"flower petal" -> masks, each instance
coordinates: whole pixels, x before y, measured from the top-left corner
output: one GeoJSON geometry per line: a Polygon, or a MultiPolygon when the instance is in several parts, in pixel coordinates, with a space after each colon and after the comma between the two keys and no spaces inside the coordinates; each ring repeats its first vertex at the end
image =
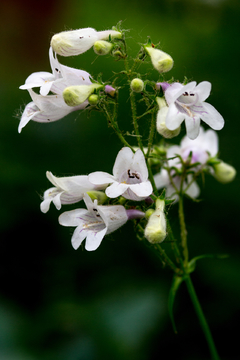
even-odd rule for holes
{"type": "Polygon", "coordinates": [[[113,169],[113,174],[116,179],[120,179],[122,174],[128,169],[130,169],[133,161],[134,155],[132,151],[129,147],[124,147],[119,151],[117,156],[115,162],[113,169]]]}
{"type": "Polygon", "coordinates": [[[37,106],[36,106],[34,102],[31,102],[27,104],[21,117],[21,119],[18,128],[18,132],[21,133],[22,128],[26,126],[28,122],[36,116],[37,116],[41,114],[41,112],[37,106]]]}
{"type": "Polygon", "coordinates": [[[206,111],[206,113],[204,113],[201,115],[201,119],[213,129],[216,130],[220,130],[223,128],[224,124],[224,120],[220,113],[211,105],[209,103],[203,102],[202,105],[206,111]]]}
{"type": "Polygon", "coordinates": [[[200,128],[200,118],[198,117],[193,118],[186,116],[185,121],[187,135],[189,138],[193,140],[196,139],[199,134],[200,128]]]}
{"type": "Polygon", "coordinates": [[[134,184],[129,186],[129,187],[133,193],[140,197],[144,198],[147,197],[152,194],[153,189],[150,181],[148,180],[149,181],[142,182],[138,184],[134,184]]]}
{"type": "Polygon", "coordinates": [[[98,172],[94,172],[88,175],[88,178],[89,182],[95,185],[108,184],[113,182],[116,181],[115,177],[105,172],[97,171],[98,172]]]}
{"type": "Polygon", "coordinates": [[[115,198],[121,195],[128,189],[129,185],[127,184],[115,182],[107,188],[105,192],[108,197],[111,198],[115,198]]]}
{"type": "Polygon", "coordinates": [[[89,213],[88,210],[84,209],[76,209],[74,210],[65,212],[60,215],[58,220],[59,220],[60,225],[65,226],[78,226],[81,224],[87,223],[86,222],[86,218],[85,218],[88,214],[89,213]]]}
{"type": "Polygon", "coordinates": [[[202,81],[204,82],[199,83],[194,90],[194,93],[198,94],[199,99],[198,100],[199,102],[203,102],[204,101],[209,97],[211,90],[211,83],[207,81],[202,81]]]}
{"type": "Polygon", "coordinates": [[[174,103],[171,103],[168,110],[165,121],[166,127],[170,130],[174,130],[178,128],[184,120],[185,119],[185,115],[179,112],[178,111],[174,103]]]}
{"type": "Polygon", "coordinates": [[[75,250],[80,246],[83,241],[87,236],[88,235],[88,231],[84,229],[80,226],[78,226],[75,230],[71,239],[71,241],[72,245],[75,250]]]}
{"type": "Polygon", "coordinates": [[[131,171],[134,170],[134,172],[138,172],[141,176],[141,180],[143,181],[147,181],[148,177],[148,171],[146,163],[145,158],[142,151],[139,148],[134,155],[133,160],[133,162],[131,166],[131,171]]]}
{"type": "Polygon", "coordinates": [[[85,247],[86,250],[89,251],[93,251],[97,249],[101,243],[101,242],[107,231],[107,227],[106,227],[100,231],[88,231],[87,236],[85,247]]]}

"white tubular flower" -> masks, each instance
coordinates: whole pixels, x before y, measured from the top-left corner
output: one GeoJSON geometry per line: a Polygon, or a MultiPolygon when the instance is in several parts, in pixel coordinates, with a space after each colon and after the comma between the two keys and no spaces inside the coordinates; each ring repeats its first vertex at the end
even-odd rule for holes
{"type": "Polygon", "coordinates": [[[40,205],[41,211],[45,214],[49,209],[51,203],[52,201],[58,210],[59,210],[62,204],[72,204],[77,202],[83,199],[83,195],[88,191],[95,190],[105,189],[106,186],[95,186],[88,181],[88,176],[83,176],[85,175],[80,176],[64,177],[55,177],[51,172],[47,171],[46,175],[48,179],[54,186],[44,192],[44,199],[40,205]]]}
{"type": "Polygon", "coordinates": [[[53,95],[43,96],[35,93],[33,90],[29,89],[29,92],[31,96],[33,101],[27,104],[22,114],[18,129],[19,134],[24,126],[25,127],[27,123],[31,120],[42,123],[47,123],[55,121],[60,119],[64,117],[70,113],[74,111],[82,109],[86,107],[88,103],[87,101],[82,104],[75,107],[71,107],[67,106],[63,99],[62,95],[53,95]]]}
{"type": "MultiPolygon", "coordinates": [[[[186,136],[181,140],[180,146],[174,145],[170,147],[167,151],[168,164],[169,167],[175,167],[180,169],[182,165],[178,157],[171,159],[177,155],[180,155],[185,162],[192,152],[191,163],[199,163],[203,165],[207,163],[208,159],[217,155],[218,151],[218,137],[215,131],[211,130],[204,131],[203,127],[200,127],[199,136],[195,140],[191,140],[186,136]]],[[[172,195],[176,192],[173,186],[170,181],[168,173],[166,169],[162,169],[160,173],[155,175],[154,178],[157,188],[159,189],[166,186],[166,197],[171,197],[175,198],[177,197],[172,195]]],[[[200,190],[196,182],[193,182],[187,190],[186,194],[195,199],[199,194],[200,190]]],[[[179,176],[174,176],[172,179],[177,189],[180,189],[181,180],[179,176]]],[[[187,189],[188,185],[192,180],[192,175],[189,175],[187,181],[183,185],[183,189],[187,189]]],[[[199,167],[197,166],[191,170],[196,171],[199,167]]],[[[170,173],[174,174],[174,170],[170,173]]]]}
{"type": "Polygon", "coordinates": [[[174,130],[173,131],[168,129],[165,122],[167,114],[169,109],[164,99],[159,97],[157,97],[156,100],[158,104],[159,108],[159,110],[157,114],[156,124],[156,128],[159,134],[166,138],[172,138],[176,136],[180,133],[181,127],[181,126],[174,130]]]}
{"type": "Polygon", "coordinates": [[[216,179],[217,180],[222,183],[224,184],[233,181],[236,175],[236,169],[232,166],[221,161],[220,163],[216,164],[213,166],[214,170],[214,174],[213,174],[216,179]]]}
{"type": "Polygon", "coordinates": [[[166,229],[166,220],[164,212],[165,202],[164,200],[157,199],[156,202],[156,209],[150,216],[148,222],[144,231],[144,235],[150,243],[154,244],[163,242],[167,234],[166,229]]]}
{"type": "Polygon", "coordinates": [[[48,72],[36,72],[30,75],[26,80],[24,85],[20,86],[20,89],[31,89],[36,87],[40,87],[40,93],[42,96],[46,96],[50,90],[55,93],[59,94],[63,91],[66,86],[66,82],[72,85],[80,85],[80,83],[88,85],[91,84],[90,78],[90,74],[85,71],[73,68],[60,64],[57,58],[53,54],[51,46],[49,50],[49,55],[50,65],[52,70],[52,74],[48,72]]]}
{"type": "Polygon", "coordinates": [[[213,106],[205,102],[210,94],[211,88],[211,83],[206,81],[202,82],[196,86],[196,82],[192,81],[185,86],[179,83],[174,83],[166,88],[165,95],[166,100],[169,106],[169,110],[166,117],[166,125],[169,130],[174,130],[178,128],[185,119],[186,130],[188,137],[193,140],[199,135],[200,123],[200,118],[213,129],[218,130],[222,129],[224,125],[224,119],[213,106]]]}
{"type": "Polygon", "coordinates": [[[98,32],[92,28],[83,28],[77,30],[60,32],[52,37],[51,41],[51,45],[54,51],[58,54],[62,56],[72,56],[81,54],[87,51],[93,46],[96,41],[101,40],[109,40],[109,35],[112,37],[121,37],[121,33],[113,30],[109,30],[98,32]]]}
{"type": "Polygon", "coordinates": [[[150,46],[145,46],[145,49],[149,55],[151,59],[153,65],[156,70],[161,73],[170,71],[172,69],[173,65],[173,61],[172,57],[168,54],[154,47],[150,46]]]}
{"type": "Polygon", "coordinates": [[[18,130],[20,134],[22,128],[31,120],[46,123],[58,120],[64,117],[74,111],[82,109],[86,107],[88,103],[87,101],[75,107],[69,107],[64,101],[62,94],[64,89],[70,85],[88,85],[92,84],[90,80],[90,74],[85,71],[68,67],[60,64],[57,59],[53,57],[52,49],[50,48],[49,54],[50,58],[50,62],[53,72],[53,74],[41,72],[34,73],[28,77],[24,85],[19,88],[23,89],[27,89],[33,101],[27,104],[21,118],[18,130]],[[40,87],[40,94],[35,93],[32,89],[34,87],[40,87]],[[47,95],[50,90],[57,95],[47,95]]]}
{"type": "MultiPolygon", "coordinates": [[[[218,152],[218,137],[216,131],[210,130],[204,131],[203,127],[200,127],[199,136],[194,140],[189,139],[186,135],[181,141],[180,146],[175,145],[170,147],[167,152],[167,158],[171,158],[176,155],[180,155],[185,162],[192,151],[191,163],[195,163],[198,162],[204,165],[210,157],[215,157],[218,152]]],[[[180,159],[176,158],[168,161],[169,166],[181,167],[180,159]]]]}
{"type": "Polygon", "coordinates": [[[113,175],[103,172],[94,172],[89,175],[89,181],[96,185],[107,184],[105,183],[111,184],[106,190],[106,195],[110,198],[115,198],[122,195],[124,197],[132,200],[139,201],[143,200],[147,197],[152,194],[152,186],[148,178],[148,171],[143,153],[139,148],[134,155],[130,148],[124,146],[119,152],[116,159],[113,169],[113,175]]]}
{"type": "MultiPolygon", "coordinates": [[[[158,174],[154,175],[154,179],[157,189],[161,189],[161,188],[165,187],[166,191],[166,198],[170,198],[176,201],[178,201],[178,197],[176,194],[175,186],[179,191],[180,189],[181,183],[181,179],[179,176],[175,176],[174,175],[173,180],[175,187],[171,184],[168,173],[166,169],[162,169],[158,174]]],[[[192,182],[193,177],[192,175],[188,175],[187,179],[188,180],[183,183],[183,190],[187,189],[185,193],[192,198],[196,198],[198,197],[200,193],[200,189],[196,182],[192,182]],[[191,183],[190,187],[187,185],[191,183]]]]}
{"type": "Polygon", "coordinates": [[[122,205],[110,206],[104,206],[98,205],[97,200],[92,201],[88,195],[84,194],[83,198],[86,205],[87,209],[78,209],[71,211],[65,212],[59,216],[59,223],[64,226],[72,226],[77,227],[74,232],[71,240],[73,248],[77,249],[82,243],[86,238],[85,249],[89,251],[93,251],[98,248],[104,236],[111,233],[116,230],[127,222],[128,218],[127,213],[125,209],[122,205]]]}

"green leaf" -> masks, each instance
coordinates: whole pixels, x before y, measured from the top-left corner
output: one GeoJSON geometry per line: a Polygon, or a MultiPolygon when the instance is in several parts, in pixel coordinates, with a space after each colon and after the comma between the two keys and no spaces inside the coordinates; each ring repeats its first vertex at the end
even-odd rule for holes
{"type": "Polygon", "coordinates": [[[198,260],[206,258],[213,258],[222,259],[227,258],[230,256],[227,254],[204,254],[196,257],[195,257],[188,262],[188,265],[186,269],[187,273],[189,274],[195,270],[196,266],[197,259],[198,260]]]}
{"type": "Polygon", "coordinates": [[[179,287],[183,280],[183,278],[179,276],[174,276],[173,280],[169,294],[168,305],[169,313],[173,328],[174,332],[177,333],[177,331],[174,319],[173,311],[173,307],[176,294],[179,287]]]}

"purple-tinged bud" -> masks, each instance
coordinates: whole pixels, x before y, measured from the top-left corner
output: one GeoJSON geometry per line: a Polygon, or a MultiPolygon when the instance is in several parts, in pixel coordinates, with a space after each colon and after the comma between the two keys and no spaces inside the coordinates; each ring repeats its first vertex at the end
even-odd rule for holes
{"type": "Polygon", "coordinates": [[[145,213],[139,210],[133,209],[128,209],[130,210],[126,210],[128,218],[128,220],[133,219],[141,218],[145,217],[145,213]]]}
{"type": "Polygon", "coordinates": [[[160,86],[164,92],[165,92],[170,85],[169,83],[165,82],[158,82],[160,83],[156,83],[157,90],[158,89],[160,89],[160,86]]]}
{"type": "Polygon", "coordinates": [[[150,205],[154,203],[154,201],[149,195],[148,197],[144,199],[145,203],[148,205],[150,205]]]}
{"type": "Polygon", "coordinates": [[[105,88],[105,93],[106,93],[113,97],[115,95],[116,89],[114,88],[110,85],[106,85],[105,88]]]}

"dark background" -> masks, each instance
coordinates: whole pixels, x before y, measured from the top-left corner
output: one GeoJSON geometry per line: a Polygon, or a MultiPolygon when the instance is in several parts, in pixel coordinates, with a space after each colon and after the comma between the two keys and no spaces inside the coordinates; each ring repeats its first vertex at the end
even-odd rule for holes
{"type": "MultiPolygon", "coordinates": [[[[239,111],[239,55],[240,5],[238,1],[220,0],[113,1],[8,1],[0,1],[1,48],[0,61],[0,162],[1,166],[0,229],[0,360],[52,359],[61,360],[129,359],[134,360],[176,357],[180,360],[210,359],[208,349],[184,285],[177,295],[174,311],[179,334],[174,336],[168,315],[167,300],[172,274],[161,266],[156,256],[149,247],[135,238],[132,223],[127,224],[116,233],[105,238],[97,251],[73,250],[70,241],[72,230],[59,226],[58,219],[60,213],[52,206],[48,214],[42,214],[39,209],[40,197],[50,185],[45,176],[46,169],[58,176],[84,174],[99,170],[110,172],[121,145],[101,114],[93,114],[89,120],[84,113],[74,113],[52,124],[29,123],[19,135],[17,131],[20,111],[30,100],[28,92],[17,89],[33,71],[50,71],[48,56],[49,42],[53,34],[65,30],[90,27],[100,30],[109,29],[122,19],[124,29],[129,29],[129,42],[132,55],[136,54],[140,43],[145,43],[148,35],[154,43],[161,42],[161,48],[174,58],[175,66],[165,77],[183,80],[185,76],[198,82],[206,80],[213,84],[210,102],[225,117],[225,128],[219,132],[220,158],[239,170],[239,134],[240,130],[239,111]]],[[[201,194],[202,203],[186,202],[190,257],[207,253],[228,253],[230,258],[222,260],[212,259],[200,260],[192,277],[202,305],[222,360],[238,359],[239,347],[235,339],[238,331],[240,291],[239,276],[240,271],[239,252],[239,175],[232,184],[223,185],[208,176],[201,194]]],[[[119,69],[120,65],[107,57],[96,57],[92,49],[79,57],[59,59],[62,63],[86,70],[96,77],[99,72],[103,72],[103,81],[112,77],[112,69],[119,69]]],[[[128,130],[131,122],[129,105],[124,98],[120,105],[119,125],[128,130]]],[[[177,210],[173,206],[169,217],[177,235],[178,231],[177,210]]],[[[157,73],[152,71],[152,79],[156,81],[157,73]]]]}

